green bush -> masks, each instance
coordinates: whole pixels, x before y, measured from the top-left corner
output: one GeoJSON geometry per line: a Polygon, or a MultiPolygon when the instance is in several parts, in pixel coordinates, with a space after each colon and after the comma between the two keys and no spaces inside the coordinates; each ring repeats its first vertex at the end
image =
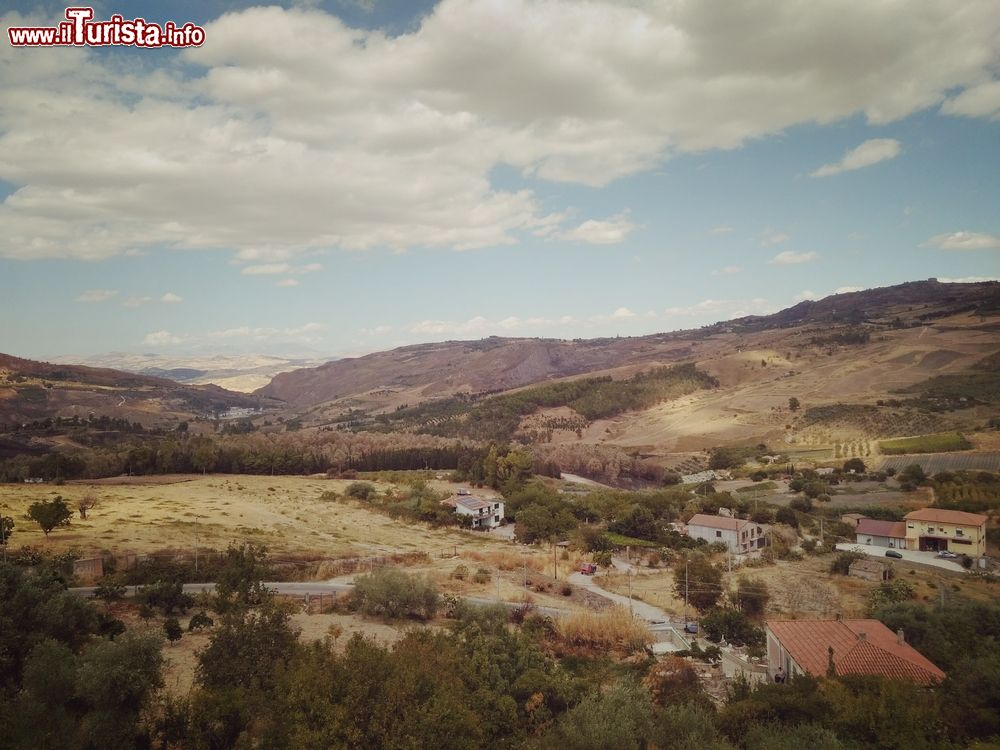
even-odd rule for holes
{"type": "Polygon", "coordinates": [[[437,587],[433,580],[426,576],[409,575],[395,568],[383,567],[370,574],[357,577],[351,602],[358,610],[367,615],[382,616],[394,619],[410,616],[422,619],[432,619],[435,615],[440,603],[437,587]]]}

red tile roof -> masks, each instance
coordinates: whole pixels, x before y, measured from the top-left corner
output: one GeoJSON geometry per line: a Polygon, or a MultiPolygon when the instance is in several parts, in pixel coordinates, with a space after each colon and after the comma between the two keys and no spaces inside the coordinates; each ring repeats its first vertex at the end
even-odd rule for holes
{"type": "Polygon", "coordinates": [[[717,529],[737,531],[749,522],[747,521],[724,516],[716,516],[698,513],[688,521],[688,526],[694,525],[717,529]]]}
{"type": "Polygon", "coordinates": [[[829,649],[833,647],[833,662],[837,674],[878,675],[895,679],[904,679],[923,685],[929,685],[944,680],[945,674],[925,657],[906,643],[899,643],[896,635],[877,619],[861,620],[833,620],[767,621],[767,628],[779,641],[794,661],[806,672],[815,676],[826,676],[829,660],[829,649]]]}
{"type": "Polygon", "coordinates": [[[960,511],[935,508],[925,508],[907,513],[904,519],[909,520],[928,521],[960,525],[979,526],[987,523],[987,516],[960,511]]]}
{"type": "Polygon", "coordinates": [[[858,521],[856,529],[856,533],[862,535],[878,536],[894,538],[905,538],[906,534],[906,527],[904,522],[898,522],[879,520],[867,518],[863,518],[858,521]]]}

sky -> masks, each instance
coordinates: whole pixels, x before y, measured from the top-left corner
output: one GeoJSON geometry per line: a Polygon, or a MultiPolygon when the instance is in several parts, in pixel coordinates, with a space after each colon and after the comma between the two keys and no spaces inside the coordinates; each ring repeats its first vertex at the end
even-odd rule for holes
{"type": "Polygon", "coordinates": [[[35,358],[120,352],[250,352],[344,356],[422,342],[501,335],[567,338],[647,334],[769,312],[834,293],[927,278],[964,281],[1000,278],[1000,16],[996,0],[828,0],[734,3],[729,0],[420,0],[338,0],[255,6],[233,0],[119,2],[95,3],[97,22],[113,16],[204,26],[205,41],[199,48],[13,47],[5,33],[10,26],[49,26],[65,20],[63,4],[12,2],[0,15],[0,352],[35,358]]]}

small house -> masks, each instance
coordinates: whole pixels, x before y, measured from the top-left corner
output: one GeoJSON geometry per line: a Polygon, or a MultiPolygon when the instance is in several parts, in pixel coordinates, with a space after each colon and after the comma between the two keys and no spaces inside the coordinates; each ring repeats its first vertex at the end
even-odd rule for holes
{"type": "Polygon", "coordinates": [[[849,575],[869,581],[880,583],[888,581],[890,577],[890,571],[889,566],[879,561],[865,558],[853,561],[849,568],[849,575]]]}
{"type": "Polygon", "coordinates": [[[710,543],[724,542],[732,553],[743,554],[762,547],[766,546],[765,529],[762,525],[746,520],[723,516],[714,516],[706,514],[696,514],[687,522],[686,533],[689,537],[706,541],[710,543]]]}
{"type": "Polygon", "coordinates": [[[898,680],[905,680],[924,686],[931,686],[944,680],[946,674],[928,659],[905,642],[903,631],[893,632],[880,621],[875,619],[839,620],[767,620],[766,625],[768,672],[773,677],[780,670],[790,679],[804,675],[823,677],[832,671],[839,675],[875,675],[898,680]]]}
{"type": "Polygon", "coordinates": [[[902,522],[887,521],[868,518],[862,518],[858,521],[855,531],[857,544],[900,549],[906,549],[906,524],[902,522]]]}
{"type": "Polygon", "coordinates": [[[460,494],[445,500],[440,504],[454,508],[455,513],[467,520],[473,529],[490,529],[498,527],[503,523],[505,515],[503,502],[497,499],[480,498],[469,494],[460,494]]]}

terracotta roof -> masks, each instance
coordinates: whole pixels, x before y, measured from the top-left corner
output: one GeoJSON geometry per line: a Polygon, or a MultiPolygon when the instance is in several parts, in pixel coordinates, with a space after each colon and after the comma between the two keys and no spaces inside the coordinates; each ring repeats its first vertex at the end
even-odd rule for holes
{"type": "Polygon", "coordinates": [[[985,524],[987,520],[987,516],[960,511],[935,508],[924,508],[906,514],[905,519],[910,520],[927,521],[962,525],[979,526],[985,524]]]}
{"type": "Polygon", "coordinates": [[[877,619],[861,620],[809,620],[791,621],[769,620],[767,626],[796,663],[809,674],[823,677],[827,672],[830,650],[832,646],[834,667],[838,674],[878,675],[895,679],[903,679],[926,685],[942,681],[946,675],[925,657],[906,643],[899,643],[897,636],[877,619]]]}
{"type": "Polygon", "coordinates": [[[855,533],[863,535],[880,536],[895,538],[905,538],[906,534],[906,526],[904,522],[885,521],[867,518],[863,518],[858,521],[855,533]]]}
{"type": "Polygon", "coordinates": [[[698,513],[688,521],[688,526],[696,525],[710,528],[737,531],[749,522],[747,521],[724,516],[716,516],[698,513]]]}

